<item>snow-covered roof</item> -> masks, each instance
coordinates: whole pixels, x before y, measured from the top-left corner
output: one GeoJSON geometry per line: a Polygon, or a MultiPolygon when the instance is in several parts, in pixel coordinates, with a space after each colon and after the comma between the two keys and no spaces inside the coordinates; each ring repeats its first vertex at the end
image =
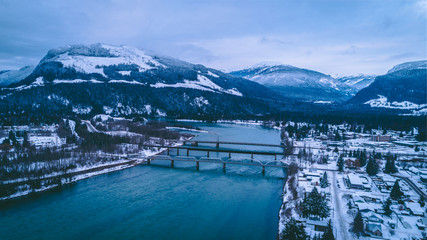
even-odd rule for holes
{"type": "Polygon", "coordinates": [[[382,228],[381,224],[371,223],[367,223],[366,226],[367,231],[372,232],[376,232],[377,230],[381,232],[382,232],[382,228]]]}
{"type": "Polygon", "coordinates": [[[358,196],[353,196],[354,203],[355,202],[359,202],[364,203],[365,201],[362,197],[358,196]]]}
{"type": "Polygon", "coordinates": [[[405,204],[407,208],[411,210],[414,213],[424,213],[424,212],[419,203],[411,202],[406,202],[405,204]]]}
{"type": "Polygon", "coordinates": [[[356,185],[363,186],[363,184],[359,176],[358,176],[354,174],[348,174],[348,180],[349,180],[351,185],[356,185]]]}

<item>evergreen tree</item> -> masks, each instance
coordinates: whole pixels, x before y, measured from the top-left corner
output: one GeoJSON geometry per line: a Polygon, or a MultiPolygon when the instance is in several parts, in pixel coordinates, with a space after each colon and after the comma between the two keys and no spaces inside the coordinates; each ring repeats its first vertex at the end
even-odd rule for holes
{"type": "Polygon", "coordinates": [[[414,149],[415,152],[419,152],[420,150],[419,146],[417,144],[414,149]]]}
{"type": "Polygon", "coordinates": [[[364,149],[364,151],[359,153],[359,159],[362,167],[366,165],[367,156],[366,155],[366,149],[364,149]]]}
{"type": "Polygon", "coordinates": [[[322,178],[321,176],[320,184],[321,188],[325,188],[328,187],[329,183],[328,182],[328,177],[326,172],[325,171],[322,178]]]}
{"type": "Polygon", "coordinates": [[[339,156],[341,157],[339,157],[337,162],[338,170],[339,172],[343,172],[344,170],[344,160],[342,155],[339,156]]]}
{"type": "Polygon", "coordinates": [[[385,215],[390,216],[392,213],[391,206],[392,202],[390,198],[386,198],[388,199],[383,203],[383,210],[385,215]]]}
{"type": "Polygon", "coordinates": [[[307,233],[305,231],[304,225],[300,224],[298,224],[294,218],[291,218],[285,225],[285,227],[282,232],[281,237],[282,240],[304,240],[308,239],[307,233]]]}
{"type": "Polygon", "coordinates": [[[423,196],[421,196],[418,202],[419,202],[420,206],[423,207],[425,206],[425,200],[423,196]]]}
{"type": "Polygon", "coordinates": [[[15,133],[11,130],[9,132],[9,139],[12,145],[14,146],[18,145],[18,141],[17,141],[15,133]]]}
{"type": "Polygon", "coordinates": [[[366,171],[368,174],[368,175],[372,176],[377,174],[378,172],[378,165],[375,159],[374,158],[370,158],[368,162],[366,167],[366,171]]]}
{"type": "Polygon", "coordinates": [[[335,240],[335,238],[333,234],[333,230],[331,222],[331,220],[329,220],[328,225],[326,230],[322,236],[321,240],[335,240]]]}
{"type": "Polygon", "coordinates": [[[389,152],[386,157],[386,162],[384,172],[387,173],[396,173],[398,171],[395,165],[395,159],[389,152]]]}
{"type": "Polygon", "coordinates": [[[313,190],[308,194],[309,195],[304,197],[302,205],[302,213],[303,217],[316,216],[317,216],[323,219],[324,218],[328,217],[330,213],[329,212],[330,210],[327,201],[326,197],[322,195],[318,192],[317,188],[313,188],[313,190]]]}
{"type": "Polygon", "coordinates": [[[322,239],[320,235],[321,234],[315,234],[313,238],[311,239],[314,240],[321,240],[322,239]]]}
{"type": "Polygon", "coordinates": [[[360,235],[364,233],[364,221],[363,223],[362,215],[360,211],[358,211],[355,217],[353,222],[353,226],[352,229],[355,234],[359,237],[360,235]]]}
{"type": "Polygon", "coordinates": [[[27,148],[31,146],[30,145],[28,138],[28,134],[27,131],[24,131],[24,134],[23,139],[24,137],[23,143],[23,147],[27,148]]]}
{"type": "Polygon", "coordinates": [[[390,197],[395,200],[397,200],[403,197],[404,195],[405,194],[401,191],[398,181],[396,180],[394,185],[390,193],[390,197]]]}

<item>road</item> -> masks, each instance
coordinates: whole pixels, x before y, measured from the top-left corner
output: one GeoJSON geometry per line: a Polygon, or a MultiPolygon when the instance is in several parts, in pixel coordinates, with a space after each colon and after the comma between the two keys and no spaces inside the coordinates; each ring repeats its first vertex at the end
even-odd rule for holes
{"type": "Polygon", "coordinates": [[[403,180],[409,184],[415,192],[416,191],[420,196],[424,196],[422,197],[427,198],[427,194],[422,191],[422,190],[417,187],[419,186],[416,186],[416,184],[412,182],[409,178],[393,174],[392,176],[399,178],[403,180]]]}
{"type": "Polygon", "coordinates": [[[334,224],[337,230],[337,234],[336,239],[351,239],[351,235],[350,237],[347,228],[345,218],[345,212],[343,215],[343,209],[345,209],[345,205],[343,208],[342,203],[343,202],[339,197],[339,193],[342,191],[337,187],[337,183],[336,176],[337,172],[336,171],[332,171],[331,195],[332,194],[333,194],[334,204],[334,220],[335,224],[334,224]]]}

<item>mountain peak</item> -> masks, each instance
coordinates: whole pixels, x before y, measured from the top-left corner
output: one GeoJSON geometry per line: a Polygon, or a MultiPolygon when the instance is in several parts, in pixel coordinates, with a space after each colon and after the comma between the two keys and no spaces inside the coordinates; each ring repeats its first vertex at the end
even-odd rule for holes
{"type": "Polygon", "coordinates": [[[89,45],[81,44],[71,45],[50,50],[46,56],[42,60],[39,65],[48,62],[60,62],[64,67],[73,68],[78,72],[89,74],[99,74],[105,77],[103,70],[103,66],[118,65],[125,65],[137,67],[139,72],[142,72],[150,69],[164,66],[157,61],[151,56],[144,51],[132,47],[124,46],[116,46],[98,43],[89,45]]]}
{"type": "Polygon", "coordinates": [[[406,63],[399,64],[395,66],[387,72],[387,74],[398,71],[405,70],[425,69],[427,69],[427,60],[419,60],[421,61],[404,62],[406,63]]]}

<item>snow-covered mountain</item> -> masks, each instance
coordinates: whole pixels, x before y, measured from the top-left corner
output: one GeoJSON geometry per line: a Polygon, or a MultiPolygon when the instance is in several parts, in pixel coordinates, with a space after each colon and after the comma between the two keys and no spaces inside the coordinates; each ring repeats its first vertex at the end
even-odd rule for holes
{"type": "Polygon", "coordinates": [[[15,110],[34,112],[35,110],[72,112],[80,114],[93,114],[104,113],[116,115],[124,115],[141,114],[159,116],[178,116],[193,117],[198,115],[223,116],[264,114],[270,111],[272,105],[280,106],[273,101],[285,100],[282,96],[257,83],[227,74],[217,70],[167,57],[154,54],[146,51],[124,46],[114,46],[101,44],[91,45],[74,45],[51,50],[47,54],[27,77],[21,81],[10,85],[0,91],[0,105],[5,106],[17,105],[15,110]]]}
{"type": "Polygon", "coordinates": [[[24,79],[31,74],[35,67],[36,66],[26,66],[18,70],[8,70],[0,71],[0,87],[10,85],[10,84],[18,82],[24,79]]]}
{"type": "Polygon", "coordinates": [[[426,93],[427,83],[427,61],[419,61],[400,64],[394,67],[386,74],[381,76],[377,76],[372,84],[358,92],[349,102],[353,104],[365,104],[377,108],[405,109],[413,111],[413,114],[426,113],[427,103],[427,97],[426,93]]]}
{"type": "Polygon", "coordinates": [[[395,66],[386,73],[389,74],[393,72],[404,70],[423,70],[427,69],[427,60],[423,60],[419,61],[416,61],[403,63],[395,66]]]}
{"type": "Polygon", "coordinates": [[[258,64],[254,66],[246,69],[231,72],[230,74],[240,77],[242,77],[261,84],[280,92],[284,96],[311,102],[322,101],[330,101],[332,102],[345,100],[349,98],[347,93],[342,86],[343,84],[330,76],[316,71],[300,68],[288,65],[258,64]]]}
{"type": "Polygon", "coordinates": [[[360,75],[350,76],[337,77],[336,80],[341,83],[341,89],[345,91],[351,95],[354,95],[359,91],[364,88],[365,88],[371,84],[374,80],[376,76],[377,75],[368,75],[358,74],[360,75]]]}

